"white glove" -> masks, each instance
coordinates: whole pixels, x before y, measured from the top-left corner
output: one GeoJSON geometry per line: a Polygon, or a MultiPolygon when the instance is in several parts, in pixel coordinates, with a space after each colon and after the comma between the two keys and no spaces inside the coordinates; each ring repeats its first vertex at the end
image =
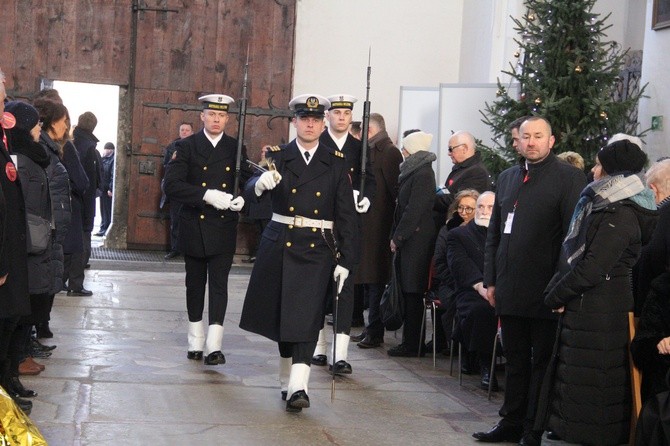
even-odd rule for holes
{"type": "Polygon", "coordinates": [[[239,196],[235,198],[230,202],[230,210],[237,212],[239,212],[244,206],[245,202],[242,196],[239,196]]]}
{"type": "Polygon", "coordinates": [[[233,195],[214,189],[209,189],[204,193],[203,199],[206,203],[220,210],[226,210],[230,208],[231,202],[233,195]]]}
{"type": "Polygon", "coordinates": [[[337,282],[339,278],[338,288],[337,292],[340,293],[343,288],[345,280],[346,280],[349,274],[349,270],[339,265],[338,264],[335,268],[333,276],[335,281],[337,282]]]}
{"type": "Polygon", "coordinates": [[[256,182],[255,187],[255,192],[256,196],[260,197],[263,191],[274,189],[281,180],[282,178],[278,171],[268,171],[261,174],[261,175],[256,182]]]}
{"type": "Polygon", "coordinates": [[[363,197],[363,198],[359,203],[358,198],[360,194],[361,193],[357,190],[353,190],[355,208],[358,213],[366,213],[368,210],[370,206],[370,202],[368,198],[367,197],[363,197]]]}

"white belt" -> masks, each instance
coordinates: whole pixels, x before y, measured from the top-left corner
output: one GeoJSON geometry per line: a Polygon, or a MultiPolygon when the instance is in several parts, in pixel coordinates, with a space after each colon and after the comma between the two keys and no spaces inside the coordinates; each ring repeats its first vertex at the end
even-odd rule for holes
{"type": "Polygon", "coordinates": [[[299,228],[305,227],[316,228],[328,229],[333,230],[333,223],[332,221],[312,219],[300,216],[291,217],[273,213],[272,220],[280,223],[288,225],[292,225],[299,228]]]}

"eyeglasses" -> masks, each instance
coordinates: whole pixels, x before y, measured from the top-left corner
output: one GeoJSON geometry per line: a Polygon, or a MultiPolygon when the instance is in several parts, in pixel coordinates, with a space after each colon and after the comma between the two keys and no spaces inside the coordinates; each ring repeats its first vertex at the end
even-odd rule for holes
{"type": "Polygon", "coordinates": [[[448,152],[451,153],[456,149],[461,146],[467,145],[463,143],[453,146],[448,146],[448,152]]]}
{"type": "Polygon", "coordinates": [[[470,214],[475,210],[474,208],[470,207],[462,206],[457,206],[459,207],[457,209],[459,213],[470,214]]]}

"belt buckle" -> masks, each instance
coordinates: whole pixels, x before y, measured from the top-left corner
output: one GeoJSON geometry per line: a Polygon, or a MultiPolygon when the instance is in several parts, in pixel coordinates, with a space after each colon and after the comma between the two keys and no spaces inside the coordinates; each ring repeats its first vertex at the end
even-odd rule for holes
{"type": "Polygon", "coordinates": [[[303,221],[304,217],[300,216],[295,216],[294,219],[294,223],[293,223],[295,227],[302,228],[303,226],[303,221]]]}

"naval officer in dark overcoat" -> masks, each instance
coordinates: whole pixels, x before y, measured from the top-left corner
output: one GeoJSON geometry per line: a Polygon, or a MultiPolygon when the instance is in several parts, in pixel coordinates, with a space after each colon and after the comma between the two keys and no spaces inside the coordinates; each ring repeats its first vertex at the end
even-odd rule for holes
{"type": "Polygon", "coordinates": [[[274,147],[265,155],[276,167],[251,179],[246,185],[245,194],[246,201],[257,200],[265,194],[271,194],[273,214],[261,237],[241,316],[240,327],[278,342],[280,357],[280,380],[282,387],[282,397],[287,399],[286,411],[297,412],[309,406],[308,387],[311,359],[322,324],[327,300],[332,298],[331,283],[336,280],[341,290],[356,259],[356,250],[353,241],[356,237],[357,219],[352,198],[353,191],[344,154],[318,142],[324,127],[324,113],[329,106],[328,99],[318,95],[302,95],[293,99],[288,106],[296,113],[292,121],[297,131],[297,138],[282,147],[274,147]]]}
{"type": "MultiPolygon", "coordinates": [[[[326,113],[327,129],[320,135],[320,143],[327,145],[344,153],[354,191],[353,199],[357,213],[362,214],[367,212],[376,187],[374,176],[369,162],[367,162],[365,181],[364,196],[359,200],[361,180],[361,159],[362,143],[348,132],[353,116],[352,111],[357,98],[347,94],[338,94],[327,97],[331,105],[326,113]]],[[[347,362],[348,356],[349,336],[355,309],[358,308],[357,313],[361,315],[363,310],[362,292],[360,298],[360,303],[355,301],[353,272],[357,269],[355,265],[340,295],[336,332],[337,339],[335,343],[338,351],[327,355],[327,339],[325,327],[320,330],[316,348],[312,360],[313,365],[325,366],[328,362],[335,370],[335,374],[352,374],[352,366],[347,362]],[[333,357],[337,359],[333,365],[333,357]]],[[[355,247],[360,253],[360,239],[355,247]]],[[[357,220],[360,229],[361,221],[360,216],[357,220]]]]}
{"type": "MultiPolygon", "coordinates": [[[[219,94],[211,94],[199,98],[203,105],[200,117],[204,125],[202,130],[176,142],[176,154],[169,163],[165,175],[164,190],[169,200],[183,204],[179,217],[178,248],[184,254],[186,275],[186,298],[189,321],[187,358],[196,360],[203,359],[206,366],[226,363],[222,350],[223,326],[228,300],[228,278],[236,246],[238,212],[244,207],[244,199],[234,191],[237,140],[225,134],[229,104],[234,101],[231,97],[219,94]],[[209,286],[208,312],[209,318],[206,337],[203,317],[205,289],[207,282],[209,286]]],[[[246,151],[242,151],[240,185],[252,175],[247,169],[246,151]]]]}

